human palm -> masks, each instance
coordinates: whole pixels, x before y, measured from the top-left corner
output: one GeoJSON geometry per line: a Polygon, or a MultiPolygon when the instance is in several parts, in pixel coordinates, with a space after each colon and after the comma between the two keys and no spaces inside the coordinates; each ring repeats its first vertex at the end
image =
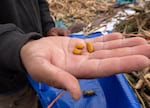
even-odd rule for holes
{"type": "Polygon", "coordinates": [[[122,34],[114,33],[107,36],[99,37],[85,40],[81,39],[65,37],[48,37],[44,38],[34,41],[28,42],[21,50],[21,57],[24,65],[28,72],[32,77],[34,79],[38,81],[43,82],[52,86],[59,88],[64,88],[70,92],[74,99],[78,99],[81,94],[80,89],[77,78],[94,78],[112,75],[113,74],[125,72],[129,72],[133,70],[138,70],[147,67],[150,63],[149,59],[150,55],[150,45],[148,45],[144,39],[140,38],[122,39],[122,34]],[[87,52],[86,48],[83,49],[82,55],[77,55],[72,52],[74,48],[77,43],[82,43],[86,47],[86,41],[90,41],[94,48],[94,52],[92,53],[87,52]]]}

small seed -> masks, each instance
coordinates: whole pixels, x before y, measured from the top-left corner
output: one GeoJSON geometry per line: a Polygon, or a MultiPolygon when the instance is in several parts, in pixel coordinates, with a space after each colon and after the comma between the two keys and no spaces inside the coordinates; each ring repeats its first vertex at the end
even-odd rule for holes
{"type": "Polygon", "coordinates": [[[84,90],[83,93],[84,96],[91,96],[96,94],[96,91],[94,90],[84,90]]]}
{"type": "Polygon", "coordinates": [[[78,49],[83,49],[84,47],[84,45],[80,43],[77,43],[75,47],[78,49]]]}
{"type": "Polygon", "coordinates": [[[91,53],[94,52],[94,48],[91,42],[86,42],[87,50],[90,54],[91,53]]]}
{"type": "Polygon", "coordinates": [[[82,50],[75,48],[74,47],[73,53],[79,55],[83,54],[82,53],[82,50]]]}

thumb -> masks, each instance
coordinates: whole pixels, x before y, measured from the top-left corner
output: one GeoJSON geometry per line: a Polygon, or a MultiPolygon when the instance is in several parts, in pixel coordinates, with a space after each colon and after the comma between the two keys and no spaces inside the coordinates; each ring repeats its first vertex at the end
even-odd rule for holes
{"type": "MultiPolygon", "coordinates": [[[[65,90],[69,91],[70,95],[74,98],[73,99],[77,100],[79,99],[81,95],[81,91],[79,83],[77,79],[72,75],[64,70],[61,69],[53,65],[49,62],[45,60],[42,60],[42,63],[40,59],[40,62],[32,63],[33,64],[37,64],[35,65],[26,65],[26,67],[28,67],[27,70],[31,76],[34,80],[42,82],[54,87],[57,88],[65,89],[65,90]],[[37,65],[38,63],[38,67],[37,65]]],[[[34,61],[34,60],[30,62],[30,63],[34,61]]]]}
{"type": "Polygon", "coordinates": [[[73,76],[70,74],[62,70],[59,70],[62,72],[58,72],[57,75],[53,75],[53,82],[52,86],[56,87],[57,88],[62,88],[67,90],[68,92],[69,90],[70,95],[74,98],[72,99],[78,100],[80,98],[81,94],[81,92],[78,80],[73,76]]]}

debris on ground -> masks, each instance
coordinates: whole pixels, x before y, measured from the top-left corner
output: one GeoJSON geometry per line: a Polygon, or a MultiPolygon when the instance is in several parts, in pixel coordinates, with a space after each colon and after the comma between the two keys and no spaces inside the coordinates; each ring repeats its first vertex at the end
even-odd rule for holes
{"type": "Polygon", "coordinates": [[[103,20],[97,20],[98,19],[105,19],[106,15],[108,18],[108,14],[110,16],[114,15],[114,11],[116,11],[112,8],[109,7],[111,7],[113,3],[107,0],[48,0],[49,6],[51,13],[52,16],[55,21],[59,21],[62,20],[67,27],[70,28],[75,25],[76,28],[80,28],[73,31],[75,32],[81,30],[82,32],[83,28],[84,27],[85,27],[96,19],[99,25],[102,21],[103,20]]]}

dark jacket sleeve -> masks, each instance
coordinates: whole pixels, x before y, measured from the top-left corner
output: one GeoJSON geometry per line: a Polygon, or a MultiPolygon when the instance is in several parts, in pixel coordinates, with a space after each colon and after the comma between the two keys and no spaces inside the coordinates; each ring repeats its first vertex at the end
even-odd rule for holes
{"type": "Polygon", "coordinates": [[[47,34],[48,30],[53,27],[55,26],[55,24],[51,16],[50,17],[50,13],[48,3],[46,0],[39,0],[39,4],[41,19],[42,25],[44,33],[47,34]]]}
{"type": "Polygon", "coordinates": [[[0,24],[0,68],[4,70],[17,71],[25,71],[24,67],[22,65],[20,57],[20,50],[21,48],[28,40],[33,39],[37,39],[41,38],[40,34],[36,33],[23,34],[25,33],[23,32],[13,24],[0,24]]]}

